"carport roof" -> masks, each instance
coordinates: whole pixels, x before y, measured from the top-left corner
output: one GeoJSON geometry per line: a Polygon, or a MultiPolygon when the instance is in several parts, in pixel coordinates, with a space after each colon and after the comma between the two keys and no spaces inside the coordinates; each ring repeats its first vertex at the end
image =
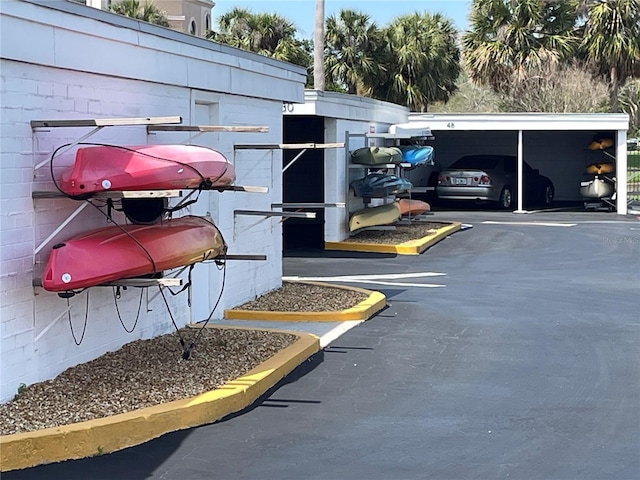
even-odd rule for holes
{"type": "Polygon", "coordinates": [[[510,131],[545,130],[586,131],[627,131],[629,124],[629,118],[627,114],[617,113],[590,114],[584,113],[559,114],[555,113],[540,113],[448,114],[431,114],[411,113],[409,117],[409,122],[390,126],[388,131],[395,134],[408,133],[414,130],[428,128],[434,131],[452,131],[456,130],[463,131],[510,131]]]}

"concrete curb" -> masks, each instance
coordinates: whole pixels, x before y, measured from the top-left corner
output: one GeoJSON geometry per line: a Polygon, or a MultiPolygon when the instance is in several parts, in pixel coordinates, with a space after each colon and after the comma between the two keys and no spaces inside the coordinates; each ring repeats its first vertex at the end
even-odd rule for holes
{"type": "Polygon", "coordinates": [[[336,250],[362,252],[383,253],[393,253],[401,255],[418,255],[433,245],[455,232],[461,229],[461,222],[451,222],[447,226],[437,229],[434,234],[423,237],[419,239],[406,242],[399,244],[387,244],[359,243],[346,241],[342,242],[325,242],[325,250],[336,250]]]}
{"type": "MultiPolygon", "coordinates": [[[[0,471],[7,471],[31,467],[36,465],[89,457],[109,453],[146,442],[167,433],[215,422],[227,415],[247,407],[303,362],[320,350],[319,338],[314,335],[298,332],[286,332],[299,337],[294,343],[237,379],[230,381],[222,387],[188,399],[179,400],[109,417],[31,432],[0,436],[0,471]]],[[[209,328],[235,328],[213,325],[209,328]]]]}
{"type": "Polygon", "coordinates": [[[319,282],[304,281],[299,283],[303,283],[330,287],[361,292],[369,296],[366,300],[351,308],[340,311],[300,312],[266,311],[257,311],[234,309],[236,310],[224,310],[224,319],[243,320],[258,320],[288,322],[322,322],[363,321],[368,319],[386,306],[386,298],[384,294],[377,292],[355,287],[319,282]]]}

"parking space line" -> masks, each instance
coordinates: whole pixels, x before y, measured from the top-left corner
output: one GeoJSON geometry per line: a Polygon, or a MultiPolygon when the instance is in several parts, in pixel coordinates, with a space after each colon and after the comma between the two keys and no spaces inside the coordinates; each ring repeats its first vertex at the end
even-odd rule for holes
{"type": "Polygon", "coordinates": [[[360,283],[376,285],[381,285],[424,288],[439,288],[446,285],[425,283],[412,283],[393,281],[394,280],[408,279],[429,277],[442,276],[446,276],[446,273],[432,272],[417,272],[415,273],[391,274],[365,275],[341,276],[311,277],[287,276],[282,277],[283,281],[312,281],[333,282],[360,283]]]}
{"type": "Polygon", "coordinates": [[[550,223],[544,222],[510,222],[504,221],[506,222],[496,221],[483,221],[482,224],[505,225],[512,225],[535,226],[558,227],[573,227],[577,225],[577,223],[554,223],[548,222],[550,223]]]}

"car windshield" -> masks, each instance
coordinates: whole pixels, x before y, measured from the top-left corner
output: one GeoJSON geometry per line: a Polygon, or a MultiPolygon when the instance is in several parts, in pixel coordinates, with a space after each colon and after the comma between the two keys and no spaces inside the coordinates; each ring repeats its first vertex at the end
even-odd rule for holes
{"type": "Polygon", "coordinates": [[[454,169],[463,169],[486,170],[491,170],[495,169],[499,161],[499,157],[485,156],[467,156],[459,159],[452,164],[449,168],[454,169]]]}

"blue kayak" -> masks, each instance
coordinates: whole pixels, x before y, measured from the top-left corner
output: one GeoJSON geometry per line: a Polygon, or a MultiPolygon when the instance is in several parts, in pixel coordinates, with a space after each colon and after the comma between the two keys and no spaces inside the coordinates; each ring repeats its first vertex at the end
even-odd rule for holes
{"type": "Polygon", "coordinates": [[[401,146],[402,156],[402,162],[409,163],[413,166],[418,166],[423,165],[427,163],[433,162],[434,158],[434,150],[432,146],[416,146],[414,145],[410,146],[401,146]]]}
{"type": "Polygon", "coordinates": [[[395,175],[374,172],[369,174],[363,178],[350,183],[357,197],[370,198],[374,197],[379,198],[385,197],[410,190],[413,186],[410,181],[395,175]]]}

